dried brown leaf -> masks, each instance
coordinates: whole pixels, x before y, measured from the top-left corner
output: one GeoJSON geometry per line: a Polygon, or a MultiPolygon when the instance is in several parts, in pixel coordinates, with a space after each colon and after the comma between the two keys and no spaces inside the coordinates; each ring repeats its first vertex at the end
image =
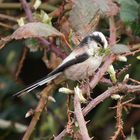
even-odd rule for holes
{"type": "Polygon", "coordinates": [[[88,34],[94,30],[95,30],[96,25],[97,25],[100,18],[100,15],[112,16],[117,14],[119,10],[119,7],[111,0],[87,0],[89,1],[81,0],[76,0],[78,1],[74,1],[73,7],[70,13],[70,17],[69,20],[72,27],[76,33],[78,35],[82,38],[86,36],[88,34]]]}
{"type": "Polygon", "coordinates": [[[26,25],[22,26],[15,31],[12,35],[12,39],[14,39],[18,40],[19,39],[23,39],[35,37],[42,37],[57,36],[62,36],[62,33],[61,33],[53,27],[49,25],[39,22],[31,22],[33,23],[24,24],[26,25]]]}
{"type": "Polygon", "coordinates": [[[75,31],[77,34],[78,35],[83,38],[84,37],[94,28],[99,19],[97,21],[96,16],[97,14],[99,9],[98,7],[93,0],[87,0],[89,1],[81,0],[76,0],[74,4],[72,10],[71,9],[69,20],[72,27],[75,31]]]}
{"type": "Polygon", "coordinates": [[[50,25],[39,22],[31,22],[33,23],[28,23],[18,28],[12,35],[1,39],[0,42],[0,49],[4,47],[6,43],[7,43],[13,39],[17,40],[22,39],[24,39],[36,37],[46,37],[46,38],[50,36],[62,36],[63,38],[63,34],[56,29],[50,25]]]}
{"type": "Polygon", "coordinates": [[[121,54],[130,52],[130,50],[127,45],[121,44],[115,44],[112,48],[111,46],[111,51],[115,54],[121,54]]]}
{"type": "Polygon", "coordinates": [[[102,14],[108,16],[114,16],[119,12],[119,8],[118,5],[111,0],[94,0],[94,1],[98,6],[102,14]]]}

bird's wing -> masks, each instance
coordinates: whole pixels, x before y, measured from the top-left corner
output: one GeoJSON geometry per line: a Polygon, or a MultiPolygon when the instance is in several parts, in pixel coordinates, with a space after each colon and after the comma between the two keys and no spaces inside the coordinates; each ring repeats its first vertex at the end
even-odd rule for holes
{"type": "Polygon", "coordinates": [[[45,77],[44,78],[39,80],[26,88],[20,91],[13,95],[14,96],[20,96],[24,93],[27,93],[31,91],[39,86],[41,86],[47,83],[55,78],[59,75],[67,68],[75,64],[80,63],[88,59],[89,58],[88,54],[83,51],[85,50],[82,50],[78,48],[74,50],[73,51],[68,57],[66,57],[58,67],[45,77]]]}

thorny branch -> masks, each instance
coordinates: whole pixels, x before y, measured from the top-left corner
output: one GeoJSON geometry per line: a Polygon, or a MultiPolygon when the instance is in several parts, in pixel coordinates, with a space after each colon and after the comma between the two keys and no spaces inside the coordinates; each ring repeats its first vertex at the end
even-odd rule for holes
{"type": "Polygon", "coordinates": [[[91,80],[89,84],[92,89],[95,87],[102,78],[105,73],[110,65],[115,61],[116,56],[114,55],[112,55],[108,57],[107,58],[104,64],[103,65],[91,80]]]}
{"type": "Polygon", "coordinates": [[[67,110],[68,122],[66,128],[67,133],[71,135],[73,134],[72,125],[73,123],[71,117],[72,112],[70,110],[71,96],[72,95],[68,95],[67,98],[67,110]]]}
{"type": "Polygon", "coordinates": [[[17,80],[20,73],[24,63],[24,61],[26,58],[26,56],[28,52],[28,48],[25,47],[23,51],[23,54],[22,55],[19,63],[16,71],[16,78],[17,80]]]}
{"type": "Polygon", "coordinates": [[[43,93],[46,94],[46,98],[45,96],[40,98],[40,100],[38,104],[38,105],[35,110],[34,115],[31,122],[30,123],[30,124],[27,129],[22,139],[23,140],[28,140],[30,137],[39,119],[42,111],[44,108],[47,102],[47,96],[48,98],[47,94],[49,94],[49,91],[47,91],[48,87],[46,88],[41,92],[43,92],[42,95],[43,93]]]}
{"type": "MultiPolygon", "coordinates": [[[[136,85],[131,85],[120,83],[118,83],[118,84],[109,88],[107,89],[109,90],[107,90],[98,96],[96,98],[91,100],[88,104],[82,111],[84,116],[85,116],[94,108],[99,104],[105,100],[105,99],[109,98],[112,94],[116,94],[117,93],[122,92],[126,94],[130,92],[128,91],[134,91],[131,93],[140,92],[140,85],[134,86],[136,85]]],[[[55,140],[60,140],[67,134],[65,128],[59,135],[55,137],[55,140]]]]}
{"type": "Polygon", "coordinates": [[[84,119],[84,117],[82,113],[81,105],[77,94],[75,92],[74,99],[74,110],[76,118],[77,121],[79,126],[80,132],[81,135],[83,140],[90,140],[90,139],[86,125],[86,123],[84,119]]]}
{"type": "Polygon", "coordinates": [[[32,22],[33,22],[33,20],[32,13],[28,4],[26,0],[20,0],[20,1],[22,5],[22,7],[23,7],[29,21],[32,22]]]}
{"type": "Polygon", "coordinates": [[[42,112],[45,107],[45,106],[47,103],[47,99],[50,94],[56,89],[58,85],[64,81],[65,81],[65,79],[61,77],[61,78],[59,77],[53,81],[42,91],[40,95],[41,95],[39,102],[36,108],[32,119],[29,126],[28,127],[22,139],[23,140],[28,140],[30,137],[32,133],[33,132],[36,125],[39,119],[42,112]]]}
{"type": "Polygon", "coordinates": [[[117,130],[114,135],[115,136],[112,136],[111,140],[115,140],[119,137],[120,133],[123,137],[124,140],[125,138],[125,136],[123,131],[123,127],[122,114],[123,107],[121,102],[121,98],[118,102],[117,106],[116,117],[117,121],[116,126],[117,130]]]}
{"type": "MultiPolygon", "coordinates": [[[[83,139],[90,139],[86,126],[86,124],[83,116],[85,116],[94,108],[99,104],[112,95],[112,94],[120,92],[127,93],[131,92],[134,93],[140,91],[140,87],[139,82],[138,80],[137,83],[139,85],[129,85],[125,83],[119,83],[115,85],[110,85],[113,86],[109,88],[104,92],[94,99],[91,100],[86,107],[82,110],[81,107],[80,103],[76,95],[75,96],[74,100],[75,114],[79,125],[80,131],[83,137],[83,139]]],[[[41,93],[40,101],[39,101],[38,105],[35,110],[34,115],[28,128],[23,138],[23,140],[25,140],[29,139],[35,127],[44,108],[47,103],[47,99],[50,94],[57,88],[57,85],[61,83],[65,79],[61,78],[56,79],[56,80],[47,86],[41,93]]],[[[103,76],[107,70],[109,66],[110,65],[116,60],[116,56],[115,55],[111,55],[107,57],[105,62],[95,75],[91,80],[89,84],[92,89],[103,79],[103,76]]],[[[125,137],[123,133],[122,113],[122,109],[123,103],[122,104],[120,99],[117,105],[117,130],[112,138],[112,140],[116,140],[119,134],[121,133],[123,137],[125,137]]],[[[62,58],[66,58],[66,54],[63,53],[60,48],[59,48],[54,44],[48,41],[43,38],[37,38],[41,44],[42,43],[44,45],[49,46],[52,51],[62,58]]],[[[110,32],[110,36],[109,40],[110,46],[114,45],[116,42],[116,30],[114,18],[112,15],[111,17],[109,17],[110,32]]],[[[30,22],[32,22],[33,21],[32,12],[26,0],[20,0],[25,11],[27,17],[30,22]]],[[[59,140],[63,138],[67,133],[66,129],[64,129],[59,135],[54,138],[55,140],[59,140]]],[[[140,52],[140,50],[134,50],[136,51],[125,54],[125,56],[132,55],[136,53],[140,52]]],[[[129,103],[130,104],[126,104],[127,106],[134,107],[139,107],[139,105],[137,105],[129,103]]],[[[21,59],[21,63],[23,63],[24,59],[23,62],[21,59]]],[[[134,82],[133,80],[130,81],[134,82]]]]}

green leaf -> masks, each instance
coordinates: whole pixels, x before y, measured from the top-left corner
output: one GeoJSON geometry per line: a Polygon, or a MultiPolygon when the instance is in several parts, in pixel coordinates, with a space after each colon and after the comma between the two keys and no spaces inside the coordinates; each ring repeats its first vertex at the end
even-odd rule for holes
{"type": "Polygon", "coordinates": [[[39,49],[39,45],[38,41],[33,38],[28,38],[30,39],[26,39],[25,42],[26,46],[30,49],[31,52],[35,52],[39,49]]]}
{"type": "Polygon", "coordinates": [[[52,26],[52,20],[51,22],[52,18],[50,17],[49,16],[45,11],[41,10],[38,14],[38,12],[33,13],[34,19],[37,21],[47,24],[52,26]]]}
{"type": "Polygon", "coordinates": [[[121,20],[125,22],[130,22],[134,21],[138,19],[138,14],[139,4],[134,0],[118,0],[118,1],[121,6],[120,15],[121,20]]]}

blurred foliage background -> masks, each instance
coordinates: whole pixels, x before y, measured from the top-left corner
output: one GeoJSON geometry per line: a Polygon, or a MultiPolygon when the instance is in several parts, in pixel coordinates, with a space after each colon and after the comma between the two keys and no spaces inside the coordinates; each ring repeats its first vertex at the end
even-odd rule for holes
{"type": "MultiPolygon", "coordinates": [[[[50,72],[63,58],[58,56],[46,47],[40,44],[33,39],[27,41],[23,40],[14,40],[6,44],[4,48],[0,50],[0,140],[7,140],[12,139],[16,140],[21,139],[25,131],[31,120],[31,117],[25,118],[27,111],[36,107],[38,102],[38,98],[35,93],[39,93],[43,87],[38,88],[31,93],[21,98],[13,98],[12,95],[21,89],[41,78],[50,72]],[[20,64],[22,67],[18,68],[20,64]]],[[[46,140],[60,133],[65,128],[67,121],[67,105],[66,107],[67,96],[56,91],[53,96],[57,102],[49,102],[47,106],[47,112],[43,112],[31,139],[38,140],[46,140]]],[[[140,0],[116,0],[115,3],[119,8],[119,13],[115,17],[117,32],[118,42],[128,45],[140,43],[140,0]]],[[[89,131],[90,136],[94,136],[94,140],[108,140],[113,134],[115,130],[115,125],[116,121],[115,116],[116,110],[108,108],[117,104],[111,99],[107,99],[90,112],[86,117],[86,120],[90,120],[90,122],[87,126],[89,131]]],[[[68,33],[70,30],[68,23],[68,19],[71,8],[71,2],[60,0],[42,0],[41,6],[36,10],[32,8],[34,19],[51,25],[67,35],[68,40],[68,33]],[[42,18],[42,16],[46,16],[49,15],[49,18],[42,18]],[[57,14],[53,11],[59,9],[57,14]]],[[[24,22],[27,23],[27,18],[24,11],[21,7],[20,2],[16,0],[0,0],[0,36],[1,38],[11,34],[17,29],[19,25],[17,22],[22,16],[24,18],[24,22]]],[[[128,110],[123,110],[124,131],[127,140],[135,140],[140,139],[140,108],[128,108],[128,110]]],[[[129,56],[127,63],[119,62],[114,64],[116,71],[131,63],[131,67],[124,74],[129,73],[131,78],[138,80],[140,80],[140,60],[136,59],[136,56],[129,56]]],[[[109,38],[109,29],[108,18],[101,17],[95,29],[102,31],[109,38]]],[[[50,41],[55,42],[56,45],[59,44],[60,48],[66,55],[70,52],[58,38],[49,38],[50,41]]],[[[93,98],[103,92],[106,87],[102,85],[98,85],[94,90],[94,94],[93,98]]],[[[139,103],[140,97],[136,96],[134,103],[139,103]]],[[[70,20],[74,24],[80,24],[72,19],[76,17],[71,17],[70,20]]],[[[101,8],[105,8],[105,2],[101,1],[101,8]]],[[[84,31],[80,30],[79,34],[85,33],[84,31]]],[[[34,1],[28,1],[33,5],[34,1]]],[[[71,139],[69,136],[64,139],[71,139]]],[[[85,2],[82,7],[86,7],[85,2]]],[[[79,9],[82,11],[89,9],[79,9]]],[[[80,27],[78,25],[78,32],[80,27]]],[[[135,95],[129,95],[133,97],[135,95]]]]}

